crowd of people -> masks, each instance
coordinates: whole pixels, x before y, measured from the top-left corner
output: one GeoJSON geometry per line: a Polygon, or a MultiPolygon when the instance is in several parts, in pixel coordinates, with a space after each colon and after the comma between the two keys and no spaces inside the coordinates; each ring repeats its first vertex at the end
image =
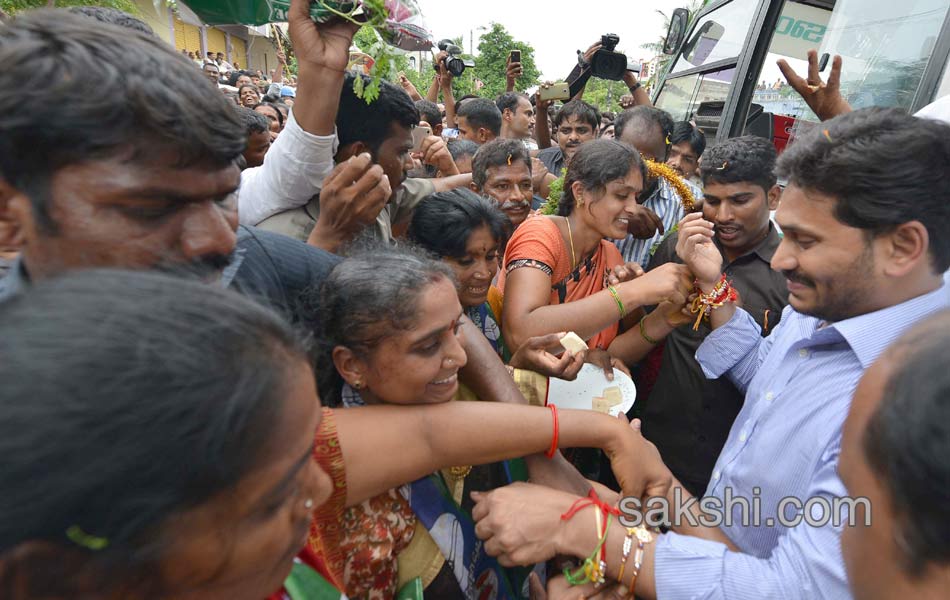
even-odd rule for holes
{"type": "MultiPolygon", "coordinates": [[[[0,595],[4,598],[239,598],[253,600],[436,598],[943,598],[950,586],[950,382],[940,348],[950,343],[950,202],[950,123],[945,99],[917,116],[882,108],[852,110],[837,89],[840,59],[823,82],[813,53],[807,79],[783,67],[787,80],[823,121],[778,154],[771,141],[748,135],[708,145],[701,129],[655,108],[632,71],[617,114],[605,115],[578,94],[559,105],[519,91],[520,63],[508,61],[504,95],[455,99],[443,55],[424,97],[407,79],[381,83],[379,97],[369,104],[353,90],[362,73],[346,70],[356,25],[311,20],[307,0],[291,0],[288,17],[298,73],[250,71],[216,56],[175,51],[132,16],[104,8],[35,10],[0,20],[0,256],[0,454],[0,595]],[[592,410],[559,409],[550,380],[576,378],[586,364],[635,378],[638,393],[629,421],[592,410]],[[754,515],[731,503],[736,498],[752,500],[754,515]],[[588,348],[567,350],[569,331],[588,348]]],[[[597,43],[582,54],[568,81],[588,76],[597,43]]]]}

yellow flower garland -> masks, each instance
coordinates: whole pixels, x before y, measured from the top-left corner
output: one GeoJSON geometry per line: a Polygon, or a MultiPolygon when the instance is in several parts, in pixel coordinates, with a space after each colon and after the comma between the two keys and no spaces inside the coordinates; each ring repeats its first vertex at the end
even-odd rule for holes
{"type": "Polygon", "coordinates": [[[645,162],[651,176],[657,178],[661,177],[667,180],[679,195],[685,212],[688,213],[693,211],[695,207],[695,198],[691,189],[686,183],[684,179],[671,167],[666,164],[655,162],[647,159],[645,162]]]}

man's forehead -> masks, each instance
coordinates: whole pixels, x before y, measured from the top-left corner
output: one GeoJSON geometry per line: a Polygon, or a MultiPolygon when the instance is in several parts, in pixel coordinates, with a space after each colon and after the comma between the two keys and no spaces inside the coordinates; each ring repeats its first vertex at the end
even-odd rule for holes
{"type": "Polygon", "coordinates": [[[217,168],[206,165],[190,165],[183,167],[169,153],[162,153],[157,160],[122,160],[116,159],[84,163],[74,167],[83,170],[84,180],[94,182],[102,197],[141,196],[153,197],[163,195],[199,199],[223,196],[236,190],[240,182],[240,169],[234,164],[217,168]]]}
{"type": "Polygon", "coordinates": [[[581,116],[577,115],[568,115],[562,122],[559,127],[572,127],[576,128],[583,127],[590,127],[590,124],[585,121],[581,116]]]}
{"type": "Polygon", "coordinates": [[[510,165],[506,164],[500,165],[490,166],[486,168],[486,178],[491,181],[506,180],[520,180],[526,178],[530,179],[530,172],[526,164],[520,160],[512,160],[510,165]]]}

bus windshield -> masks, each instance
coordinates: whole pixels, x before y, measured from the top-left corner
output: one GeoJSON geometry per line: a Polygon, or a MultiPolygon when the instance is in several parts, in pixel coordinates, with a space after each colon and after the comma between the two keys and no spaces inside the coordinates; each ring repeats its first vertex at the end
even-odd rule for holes
{"type": "Polygon", "coordinates": [[[950,6],[950,0],[838,0],[820,52],[843,56],[843,65],[841,81],[842,94],[854,108],[881,106],[910,109],[916,92],[950,6]]]}

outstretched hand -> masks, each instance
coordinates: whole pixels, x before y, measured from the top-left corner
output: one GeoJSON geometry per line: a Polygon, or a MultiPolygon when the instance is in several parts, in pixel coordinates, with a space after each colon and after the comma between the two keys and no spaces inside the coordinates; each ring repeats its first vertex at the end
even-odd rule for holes
{"type": "Polygon", "coordinates": [[[823,121],[827,120],[839,115],[851,112],[852,108],[840,94],[840,79],[842,64],[842,58],[836,55],[833,59],[831,70],[827,82],[822,81],[819,70],[819,63],[817,51],[811,49],[808,53],[808,70],[807,79],[804,79],[795,72],[785,59],[779,59],[777,63],[783,75],[791,87],[801,96],[812,111],[823,121]]]}
{"type": "Polygon", "coordinates": [[[564,351],[559,358],[550,351],[562,348],[560,341],[566,333],[557,333],[547,335],[529,338],[516,351],[509,362],[512,367],[534,371],[549,377],[554,377],[570,381],[575,380],[585,361],[586,351],[575,355],[569,351],[564,351]]]}

